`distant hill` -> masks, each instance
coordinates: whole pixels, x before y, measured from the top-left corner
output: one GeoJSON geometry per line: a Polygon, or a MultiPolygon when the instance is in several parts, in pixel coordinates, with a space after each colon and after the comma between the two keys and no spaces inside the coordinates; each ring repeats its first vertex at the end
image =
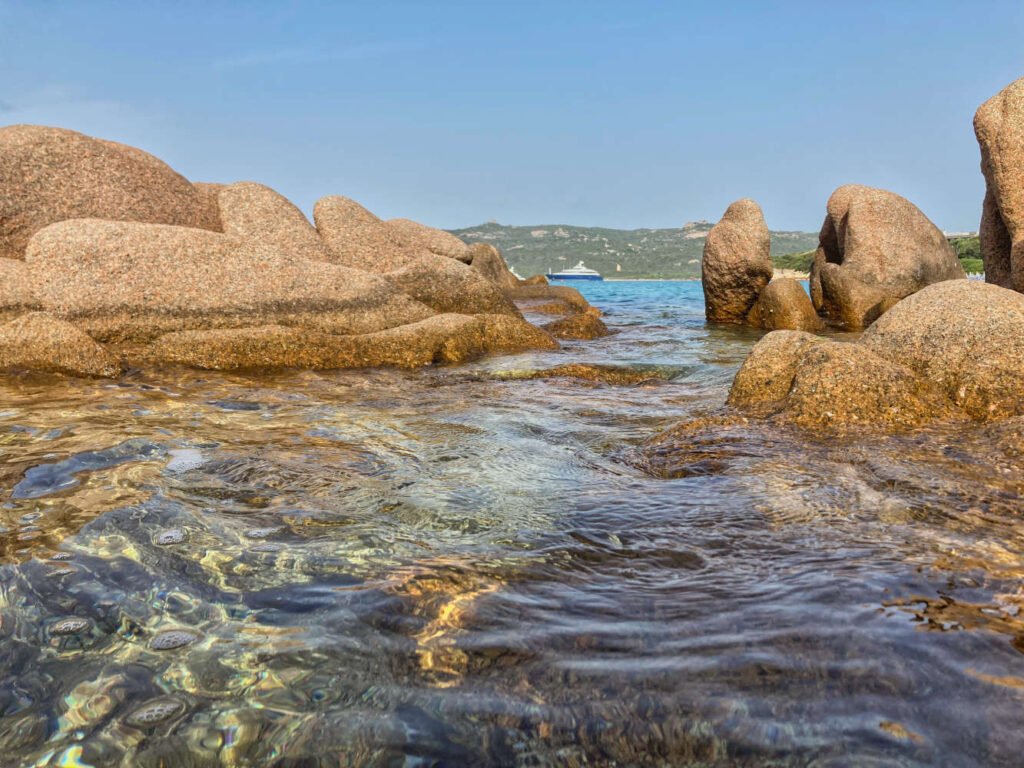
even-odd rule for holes
{"type": "MultiPolygon", "coordinates": [[[[966,273],[971,274],[984,274],[984,266],[980,251],[980,243],[979,236],[975,234],[954,234],[946,236],[966,273]]],[[[815,252],[815,248],[804,252],[772,256],[776,269],[790,269],[805,272],[809,271],[815,252]]]]}
{"type": "MultiPolygon", "coordinates": [[[[706,221],[696,221],[679,228],[625,230],[564,225],[508,226],[492,222],[475,227],[450,231],[467,242],[487,242],[499,248],[509,263],[524,277],[570,267],[581,261],[609,278],[695,278],[700,276],[700,264],[705,238],[712,225],[706,221]]],[[[818,233],[781,231],[771,233],[771,249],[773,257],[809,251],[817,247],[818,233]]]]}

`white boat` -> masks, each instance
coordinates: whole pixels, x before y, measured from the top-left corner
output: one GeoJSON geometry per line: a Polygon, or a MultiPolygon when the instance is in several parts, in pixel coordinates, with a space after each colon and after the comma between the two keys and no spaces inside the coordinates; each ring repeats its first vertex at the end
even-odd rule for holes
{"type": "Polygon", "coordinates": [[[549,269],[547,277],[554,280],[583,280],[600,281],[604,279],[601,274],[595,270],[585,267],[584,262],[580,261],[576,266],[557,272],[552,273],[549,269]]]}

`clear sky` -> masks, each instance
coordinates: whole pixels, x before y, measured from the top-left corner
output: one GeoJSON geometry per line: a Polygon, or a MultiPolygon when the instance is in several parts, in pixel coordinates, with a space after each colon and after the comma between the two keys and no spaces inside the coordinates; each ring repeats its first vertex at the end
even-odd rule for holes
{"type": "Polygon", "coordinates": [[[841,183],[856,182],[889,188],[910,198],[945,230],[977,229],[983,190],[971,121],[978,104],[1024,73],[1024,2],[886,0],[882,2],[647,2],[643,1],[365,2],[11,2],[0,0],[0,123],[37,123],[63,126],[143,147],[196,181],[256,180],[274,186],[308,212],[318,197],[335,192],[353,197],[384,217],[404,216],[442,227],[468,226],[492,219],[511,224],[563,223],[620,227],[670,227],[699,218],[717,219],[731,200],[750,196],[761,202],[772,229],[818,229],[829,193],[841,183]]]}

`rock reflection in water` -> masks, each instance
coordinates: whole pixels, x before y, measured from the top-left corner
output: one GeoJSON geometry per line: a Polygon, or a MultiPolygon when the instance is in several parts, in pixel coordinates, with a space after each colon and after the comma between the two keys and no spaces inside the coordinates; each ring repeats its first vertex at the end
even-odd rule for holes
{"type": "Polygon", "coordinates": [[[826,441],[719,415],[731,377],[758,334],[704,327],[699,283],[586,286],[617,334],[556,352],[488,360],[470,367],[417,372],[290,373],[256,378],[169,371],[104,383],[25,378],[0,381],[0,559],[0,750],[15,765],[672,765],[1015,764],[1023,747],[1020,701],[1024,689],[1022,423],[826,441]],[[596,370],[614,376],[533,378],[522,372],[596,370]],[[691,425],[652,437],[681,420],[691,425]]]}

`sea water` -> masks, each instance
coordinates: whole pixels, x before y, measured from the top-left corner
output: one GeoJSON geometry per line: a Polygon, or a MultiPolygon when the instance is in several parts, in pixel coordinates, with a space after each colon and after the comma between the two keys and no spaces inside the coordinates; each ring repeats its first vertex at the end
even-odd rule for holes
{"type": "Polygon", "coordinates": [[[181,370],[133,372],[117,382],[7,376],[0,387],[0,765],[160,766],[517,765],[1018,765],[1024,750],[1024,593],[1021,427],[935,429],[888,437],[866,434],[833,441],[752,424],[682,436],[653,463],[643,443],[671,425],[720,413],[733,375],[760,333],[705,325],[699,282],[607,282],[576,285],[602,311],[614,335],[548,352],[493,358],[453,368],[231,375],[181,370]],[[650,379],[630,387],[529,375],[567,363],[587,363],[647,372],[650,379]]]}

